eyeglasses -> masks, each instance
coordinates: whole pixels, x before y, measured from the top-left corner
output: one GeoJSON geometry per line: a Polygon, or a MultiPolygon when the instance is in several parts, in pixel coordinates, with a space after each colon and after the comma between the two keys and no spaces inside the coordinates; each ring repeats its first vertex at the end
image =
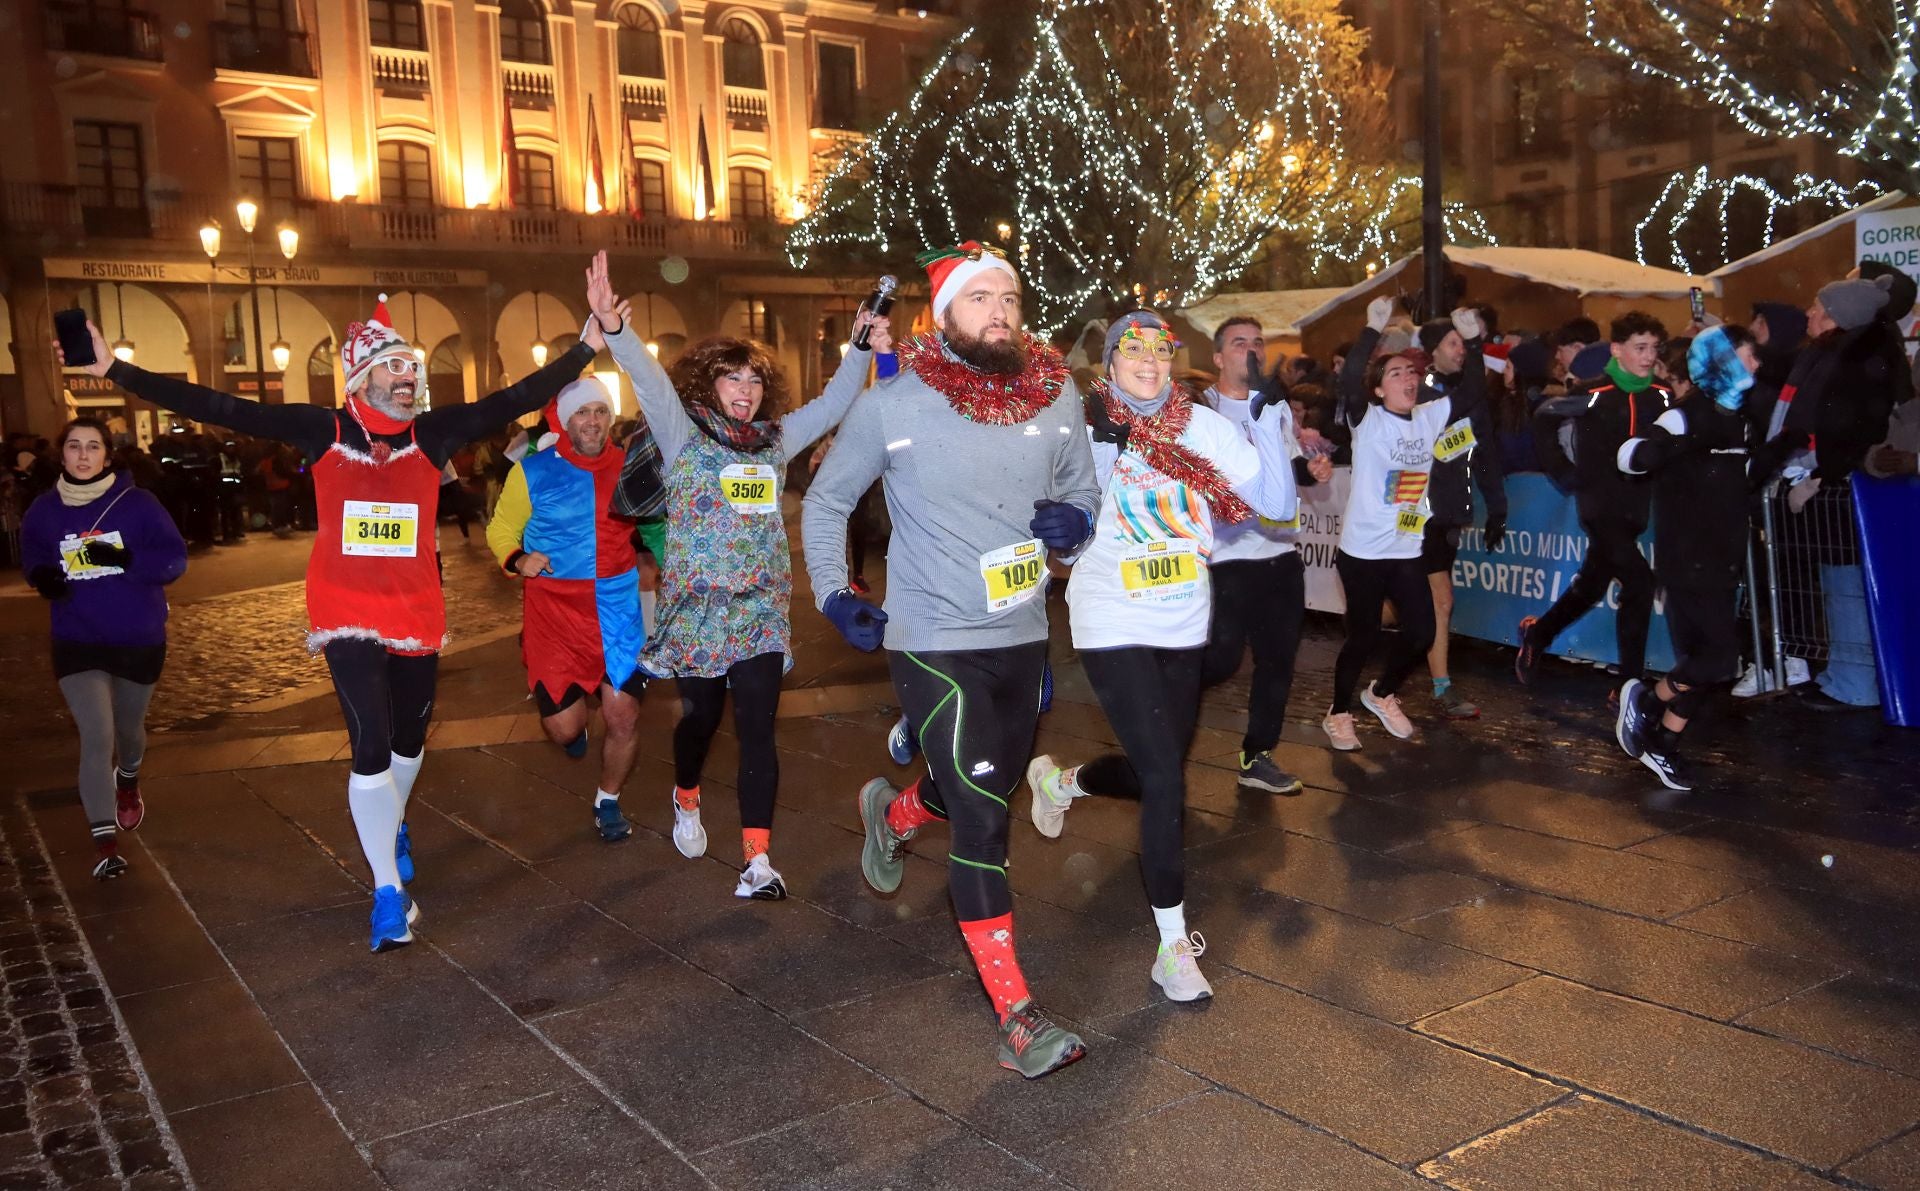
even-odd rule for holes
{"type": "Polygon", "coordinates": [[[403,355],[394,354],[386,357],[378,362],[393,376],[402,377],[418,374],[420,368],[420,361],[411,354],[403,355]]]}
{"type": "Polygon", "coordinates": [[[1164,334],[1151,341],[1130,333],[1122,337],[1118,345],[1118,355],[1129,360],[1144,360],[1149,358],[1170,363],[1173,359],[1178,345],[1172,336],[1164,334]]]}

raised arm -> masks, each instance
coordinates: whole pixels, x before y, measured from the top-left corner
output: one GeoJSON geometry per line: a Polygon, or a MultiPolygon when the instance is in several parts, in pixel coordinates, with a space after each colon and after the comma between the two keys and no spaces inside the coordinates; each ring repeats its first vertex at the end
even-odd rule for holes
{"type": "Polygon", "coordinates": [[[842,421],[832,446],[805,494],[802,515],[802,546],[817,606],[824,609],[827,599],[848,586],[846,539],[848,519],[859,499],[885,471],[888,457],[882,421],[884,396],[874,389],[861,394],[842,421]]]}
{"type": "Polygon", "coordinates": [[[221,426],[256,437],[288,442],[311,456],[324,451],[335,439],[336,415],[325,407],[303,404],[267,405],[154,373],[115,359],[104,374],[125,390],[160,407],[195,420],[221,426]]]}
{"type": "Polygon", "coordinates": [[[605,250],[596,254],[588,270],[588,302],[603,327],[618,325],[606,333],[607,347],[618,367],[629,376],[642,414],[652,433],[664,466],[670,466],[696,430],[673,387],[667,372],[647,349],[643,338],[632,328],[625,304],[619,301],[610,281],[605,250]]]}
{"type": "Polygon", "coordinates": [[[835,374],[820,397],[781,417],[783,457],[789,461],[807,449],[840,422],[864,388],[874,353],[870,350],[850,347],[835,374]]]}
{"type": "Polygon", "coordinates": [[[542,408],[591,363],[596,349],[584,338],[558,357],[517,383],[470,404],[448,405],[420,415],[417,422],[422,447],[436,464],[443,464],[460,445],[485,437],[505,424],[542,408]]]}
{"type": "Polygon", "coordinates": [[[1368,306],[1368,325],[1360,331],[1343,361],[1338,380],[1335,416],[1339,424],[1356,428],[1366,415],[1371,403],[1365,389],[1366,370],[1391,314],[1391,298],[1376,298],[1368,306]]]}
{"type": "Polygon", "coordinates": [[[1225,441],[1235,449],[1232,457],[1218,461],[1223,474],[1257,515],[1280,521],[1291,521],[1298,511],[1298,493],[1294,465],[1294,449],[1288,429],[1291,413],[1289,405],[1282,400],[1264,403],[1253,411],[1252,443],[1232,432],[1231,426],[1223,427],[1225,441]]]}

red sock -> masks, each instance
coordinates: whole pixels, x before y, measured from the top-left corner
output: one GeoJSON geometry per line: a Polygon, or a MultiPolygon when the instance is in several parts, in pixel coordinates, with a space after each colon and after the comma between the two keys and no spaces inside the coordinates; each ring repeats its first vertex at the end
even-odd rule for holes
{"type": "Polygon", "coordinates": [[[770,829],[742,828],[744,862],[750,865],[756,856],[767,854],[770,847],[770,829]]]}
{"type": "Polygon", "coordinates": [[[920,796],[920,783],[917,779],[889,805],[886,814],[887,822],[896,835],[904,837],[910,832],[927,823],[937,821],[938,817],[925,805],[920,796]]]}
{"type": "Polygon", "coordinates": [[[700,805],[700,790],[697,786],[683,789],[676,786],[673,797],[680,810],[689,811],[698,810],[700,805]]]}
{"type": "Polygon", "coordinates": [[[960,927],[984,986],[993,1002],[998,1017],[1004,1021],[1012,1007],[1030,996],[1015,955],[1011,912],[992,919],[959,922],[960,927]]]}

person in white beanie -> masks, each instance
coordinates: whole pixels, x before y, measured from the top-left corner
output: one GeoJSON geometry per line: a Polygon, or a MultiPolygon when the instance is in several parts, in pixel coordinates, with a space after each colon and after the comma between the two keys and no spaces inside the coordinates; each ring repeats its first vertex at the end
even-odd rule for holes
{"type": "Polygon", "coordinates": [[[476,402],[425,410],[420,360],[392,327],[383,294],[371,320],[349,325],[341,349],[346,399],[339,410],[308,404],[262,404],[147,371],[113,357],[91,323],[95,361],[85,369],[168,411],[254,436],[287,442],[312,460],[320,524],[306,574],[309,649],[325,655],[353,747],[347,799],[374,885],[370,946],[376,953],[408,944],[419,910],[404,888],[414,877],[412,842],[405,825],[406,805],[421,766],[433,702],[438,656],[447,639],[444,601],[432,546],[442,469],[458,448],[547,403],[589,363],[605,339],[591,318],[576,345],[524,380],[476,402]]]}

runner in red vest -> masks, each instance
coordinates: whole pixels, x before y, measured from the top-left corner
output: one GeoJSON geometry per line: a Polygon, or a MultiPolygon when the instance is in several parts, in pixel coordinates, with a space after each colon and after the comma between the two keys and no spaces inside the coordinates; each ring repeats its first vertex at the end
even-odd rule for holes
{"type": "Polygon", "coordinates": [[[96,361],[86,369],[169,411],[252,435],[286,441],[312,460],[320,525],[307,571],[308,647],[326,656],[354,751],[348,802],[375,885],[370,945],[378,952],[409,944],[419,909],[403,889],[414,873],[404,809],[421,765],[433,702],[438,656],[447,639],[444,603],[432,545],[442,468],[457,449],[546,404],[584,369],[604,342],[600,326],[590,317],[577,344],[535,374],[480,401],[427,410],[419,360],[393,328],[382,296],[372,320],[348,327],[341,350],[346,401],[340,410],[305,404],[264,405],[149,372],[114,358],[97,328],[89,324],[96,361]]]}

